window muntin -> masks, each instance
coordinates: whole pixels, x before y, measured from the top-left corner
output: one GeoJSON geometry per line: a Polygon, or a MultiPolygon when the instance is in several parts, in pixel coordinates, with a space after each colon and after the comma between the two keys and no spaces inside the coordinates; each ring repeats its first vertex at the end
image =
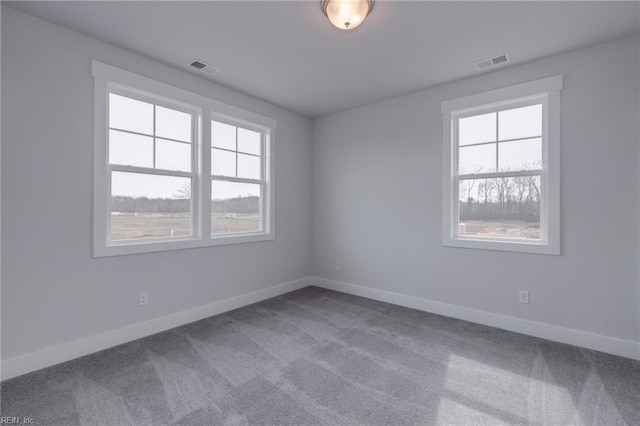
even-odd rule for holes
{"type": "Polygon", "coordinates": [[[212,180],[211,189],[211,235],[216,235],[241,233],[241,234],[261,232],[264,230],[263,224],[264,188],[266,184],[264,172],[266,168],[263,155],[266,136],[265,132],[258,129],[254,129],[242,124],[229,122],[216,118],[211,121],[211,176],[212,180]]]}
{"type": "Polygon", "coordinates": [[[563,75],[557,75],[441,102],[443,118],[443,205],[442,237],[444,246],[554,255],[560,255],[560,92],[563,86],[563,75]],[[487,226],[467,220],[473,218],[490,219],[495,222],[502,221],[501,226],[487,226]],[[516,224],[507,222],[515,216],[521,220],[516,224]]]}
{"type": "Polygon", "coordinates": [[[546,95],[521,100],[506,101],[499,106],[490,107],[490,112],[481,107],[470,111],[452,113],[454,162],[453,183],[457,193],[452,226],[453,238],[510,241],[520,241],[544,243],[546,239],[545,221],[541,219],[542,203],[545,191],[543,152],[545,137],[542,126],[546,105],[546,95]]]}
{"type": "Polygon", "coordinates": [[[196,162],[196,152],[193,148],[193,139],[197,116],[197,108],[190,109],[155,99],[118,86],[112,86],[108,88],[107,129],[108,168],[110,188],[108,228],[107,242],[113,244],[144,240],[189,238],[194,236],[196,231],[194,221],[197,216],[193,211],[192,189],[195,184],[197,175],[192,171],[196,162]]]}
{"type": "Polygon", "coordinates": [[[274,240],[273,165],[272,145],[277,123],[274,119],[108,65],[93,60],[92,68],[94,79],[94,137],[93,256],[98,257],[274,240]],[[231,220],[216,228],[212,213],[229,215],[231,220]],[[234,130],[233,138],[229,138],[211,137],[225,131],[234,130]],[[213,147],[228,155],[225,159],[213,154],[213,147]],[[233,208],[224,200],[235,200],[233,208]],[[222,173],[211,173],[216,166],[222,173]],[[216,148],[210,144],[220,142],[216,148]]]}

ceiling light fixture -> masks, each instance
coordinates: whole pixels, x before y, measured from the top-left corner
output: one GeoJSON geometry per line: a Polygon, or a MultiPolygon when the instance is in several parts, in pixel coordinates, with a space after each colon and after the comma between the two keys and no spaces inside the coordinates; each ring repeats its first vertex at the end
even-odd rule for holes
{"type": "Polygon", "coordinates": [[[322,0],[321,5],[322,11],[336,28],[343,30],[349,30],[358,27],[365,19],[372,10],[374,5],[374,0],[322,0]]]}

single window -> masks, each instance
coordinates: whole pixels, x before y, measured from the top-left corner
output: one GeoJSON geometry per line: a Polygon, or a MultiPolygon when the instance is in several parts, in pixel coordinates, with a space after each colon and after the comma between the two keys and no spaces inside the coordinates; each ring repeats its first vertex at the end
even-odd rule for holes
{"type": "Polygon", "coordinates": [[[550,254],[559,254],[559,91],[562,86],[562,76],[558,76],[489,92],[443,102],[444,124],[444,190],[443,243],[450,246],[550,254]]]}
{"type": "Polygon", "coordinates": [[[276,124],[274,120],[110,66],[94,61],[95,99],[94,220],[94,256],[108,256],[274,239],[270,144],[276,124]]]}
{"type": "Polygon", "coordinates": [[[260,233],[263,229],[263,189],[266,185],[264,173],[265,169],[263,152],[264,136],[262,132],[248,128],[240,124],[234,124],[224,123],[214,119],[211,123],[212,132],[211,141],[212,182],[211,189],[211,235],[246,233],[260,233]]]}
{"type": "Polygon", "coordinates": [[[197,108],[187,109],[182,106],[159,105],[157,101],[121,87],[108,87],[108,125],[107,134],[108,166],[111,190],[107,244],[160,239],[177,239],[194,236],[194,219],[191,189],[198,176],[192,169],[197,157],[193,145],[194,130],[198,112],[197,108]],[[167,139],[171,136],[179,139],[167,139]]]}

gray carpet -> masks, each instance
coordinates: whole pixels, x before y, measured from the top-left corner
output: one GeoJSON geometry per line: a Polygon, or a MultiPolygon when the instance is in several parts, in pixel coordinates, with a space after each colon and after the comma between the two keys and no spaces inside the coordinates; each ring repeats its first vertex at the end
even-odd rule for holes
{"type": "Polygon", "coordinates": [[[207,425],[426,424],[459,425],[533,424],[640,425],[640,362],[587,350],[335,292],[311,287],[16,378],[2,383],[2,416],[25,416],[46,425],[207,425]]]}

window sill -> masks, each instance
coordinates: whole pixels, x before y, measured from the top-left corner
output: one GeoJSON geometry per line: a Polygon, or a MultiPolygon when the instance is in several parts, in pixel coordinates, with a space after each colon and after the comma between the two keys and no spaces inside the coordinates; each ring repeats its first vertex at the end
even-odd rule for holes
{"type": "Polygon", "coordinates": [[[227,235],[206,239],[189,238],[170,241],[155,241],[118,243],[100,247],[94,247],[93,254],[94,258],[158,252],[165,251],[218,246],[236,244],[275,240],[275,235],[272,233],[227,235]]]}
{"type": "Polygon", "coordinates": [[[446,238],[442,241],[444,246],[451,247],[475,249],[514,252],[534,254],[551,255],[560,255],[560,251],[559,244],[555,244],[536,242],[529,242],[520,240],[512,241],[489,239],[476,239],[455,237],[457,238],[446,238]]]}

